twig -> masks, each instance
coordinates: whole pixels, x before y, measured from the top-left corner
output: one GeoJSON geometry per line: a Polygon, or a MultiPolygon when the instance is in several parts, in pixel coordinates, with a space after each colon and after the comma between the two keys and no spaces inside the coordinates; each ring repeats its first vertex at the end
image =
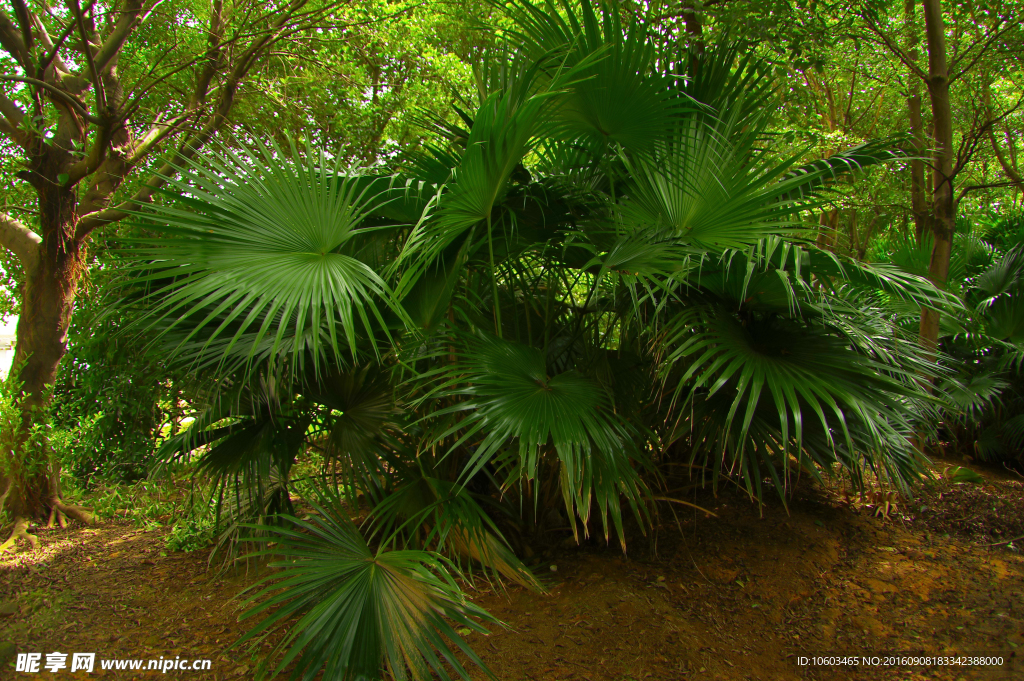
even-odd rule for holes
{"type": "Polygon", "coordinates": [[[1024,535],[1012,539],[990,544],[982,544],[982,546],[998,546],[1006,544],[1010,544],[1016,541],[1024,540],[1024,535]]]}
{"type": "Polygon", "coordinates": [[[709,515],[717,518],[718,515],[709,510],[692,503],[686,501],[668,497],[656,496],[653,499],[657,501],[662,501],[682,504],[699,510],[709,515]]]}
{"type": "Polygon", "coordinates": [[[37,79],[12,75],[0,74],[0,80],[16,82],[20,82],[36,86],[44,89],[63,101],[67,102],[78,114],[91,123],[98,125],[102,123],[102,119],[90,114],[85,106],[71,95],[48,83],[37,79]]]}
{"type": "Polygon", "coordinates": [[[1018,472],[1010,467],[1004,462],[1003,465],[1004,469],[1022,479],[1024,479],[1024,476],[1023,476],[1018,472]]]}

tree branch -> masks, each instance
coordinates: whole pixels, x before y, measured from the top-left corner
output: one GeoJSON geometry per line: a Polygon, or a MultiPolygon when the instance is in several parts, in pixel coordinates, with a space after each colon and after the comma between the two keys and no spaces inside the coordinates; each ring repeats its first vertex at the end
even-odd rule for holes
{"type": "Polygon", "coordinates": [[[0,92],[0,131],[24,150],[30,153],[31,139],[21,127],[25,114],[17,104],[0,92]]]}
{"type": "Polygon", "coordinates": [[[40,75],[45,76],[47,70],[51,64],[55,65],[56,69],[63,73],[70,74],[70,70],[59,54],[60,49],[69,36],[74,27],[74,23],[69,22],[55,43],[54,43],[42,22],[37,15],[33,14],[32,16],[36,30],[40,37],[40,41],[46,49],[47,53],[39,63],[40,75]]]}
{"type": "Polygon", "coordinates": [[[27,72],[31,72],[31,61],[29,52],[26,47],[18,29],[5,12],[0,11],[0,46],[27,72]]]}
{"type": "Polygon", "coordinates": [[[1017,186],[1024,188],[1024,177],[1014,166],[1010,159],[1006,158],[998,144],[995,136],[994,127],[989,129],[989,138],[995,155],[1007,177],[1017,186]]]}
{"type": "Polygon", "coordinates": [[[97,112],[101,114],[105,111],[105,95],[93,51],[93,47],[89,39],[89,35],[86,28],[83,13],[78,0],[71,0],[68,4],[79,31],[80,38],[82,42],[82,50],[85,62],[86,70],[92,82],[97,106],[97,112]]]}
{"type": "Polygon", "coordinates": [[[87,216],[105,208],[109,198],[121,183],[127,174],[167,137],[178,132],[190,116],[190,112],[168,120],[155,123],[148,133],[135,141],[130,149],[121,149],[106,158],[96,171],[92,181],[80,204],[80,211],[87,216]]]}
{"type": "Polygon", "coordinates": [[[193,98],[189,106],[195,107],[204,103],[208,94],[210,83],[220,67],[223,56],[223,47],[222,43],[224,26],[223,19],[223,0],[214,0],[208,36],[208,46],[205,56],[206,62],[197,80],[193,98]]]}
{"type": "Polygon", "coordinates": [[[1009,187],[1018,185],[1017,181],[1009,180],[1011,181],[973,185],[969,185],[962,188],[958,194],[956,201],[958,204],[968,192],[984,189],[1009,187]]]}
{"type": "MultiPolygon", "coordinates": [[[[176,174],[176,167],[191,159],[209,142],[226,120],[233,105],[238,86],[263,52],[283,36],[290,22],[309,0],[293,0],[279,18],[240,55],[220,88],[217,103],[198,132],[180,144],[173,158],[159,167],[131,198],[115,206],[88,212],[80,219],[75,234],[75,240],[84,240],[95,229],[103,225],[121,220],[150,201],[153,194],[166,183],[167,178],[176,174]]],[[[158,141],[171,132],[167,130],[166,134],[148,135],[144,138],[152,140],[148,147],[153,149],[158,141]]],[[[111,194],[113,189],[100,199],[89,200],[90,207],[106,200],[111,194]]],[[[141,161],[145,154],[133,154],[133,165],[141,161]]],[[[129,172],[126,166],[124,174],[129,172]]]]}
{"type": "Polygon", "coordinates": [[[20,127],[26,113],[13,101],[0,92],[0,113],[8,123],[16,128],[20,127]]]}
{"type": "Polygon", "coordinates": [[[995,28],[993,33],[980,45],[976,43],[971,45],[962,53],[953,58],[950,63],[950,84],[967,74],[988,51],[997,40],[1007,33],[1011,31],[1019,28],[1019,23],[1011,20],[1002,28],[995,28]],[[962,69],[957,68],[959,63],[969,54],[976,48],[974,47],[978,47],[977,51],[966,66],[962,69]]]}
{"type": "Polygon", "coordinates": [[[42,238],[18,220],[4,212],[0,212],[0,245],[17,255],[27,275],[33,273],[40,264],[42,253],[42,238]]]}
{"type": "MultiPolygon", "coordinates": [[[[31,56],[33,45],[33,36],[32,29],[33,25],[31,13],[23,0],[12,0],[12,4],[21,29],[23,42],[27,54],[31,56]]],[[[35,75],[34,71],[37,66],[30,61],[25,71],[29,75],[35,75]]]]}
{"type": "Polygon", "coordinates": [[[869,16],[863,16],[869,27],[878,37],[885,46],[915,75],[923,80],[927,80],[928,74],[912,59],[910,55],[888,36],[884,32],[869,16]]]}
{"type": "Polygon", "coordinates": [[[102,123],[102,119],[99,118],[90,113],[83,103],[74,97],[55,86],[38,79],[18,76],[6,75],[0,75],[0,80],[5,80],[13,82],[21,82],[39,87],[67,103],[83,118],[91,123],[98,125],[102,123]]]}
{"type": "Polygon", "coordinates": [[[144,6],[140,0],[127,0],[124,7],[120,9],[118,18],[113,29],[95,54],[95,65],[100,73],[105,72],[122,48],[125,42],[134,29],[144,6]]]}

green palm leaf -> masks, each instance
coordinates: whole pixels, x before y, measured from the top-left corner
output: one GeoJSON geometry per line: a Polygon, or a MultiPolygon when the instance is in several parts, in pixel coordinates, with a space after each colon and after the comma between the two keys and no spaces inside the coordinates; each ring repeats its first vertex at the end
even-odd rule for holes
{"type": "Polygon", "coordinates": [[[776,316],[736,315],[720,304],[690,307],[670,321],[666,342],[669,350],[665,376],[672,380],[676,394],[686,396],[678,411],[683,424],[678,434],[691,430],[694,455],[706,456],[716,467],[730,459],[751,485],[760,486],[761,466],[767,468],[782,490],[774,465],[787,469],[791,454],[814,476],[811,462],[827,466],[838,461],[859,477],[863,463],[884,471],[891,481],[906,485],[919,471],[908,437],[914,433],[915,403],[928,400],[913,372],[854,350],[845,334],[826,328],[815,328],[776,316]]]}
{"type": "Polygon", "coordinates": [[[434,417],[463,412],[467,417],[441,437],[461,431],[457,445],[480,438],[462,473],[464,478],[472,477],[493,458],[509,472],[506,484],[538,478],[545,453],[553,452],[557,458],[561,491],[567,512],[588,523],[592,500],[597,502],[606,540],[609,533],[609,515],[623,543],[619,496],[623,494],[637,517],[644,521],[641,505],[647,489],[632,464],[643,461],[636,445],[638,432],[616,415],[608,395],[596,381],[571,370],[549,377],[543,353],[538,349],[484,335],[469,342],[450,373],[448,384],[469,384],[455,392],[469,399],[454,406],[434,411],[434,417]]]}
{"type": "Polygon", "coordinates": [[[161,233],[164,238],[140,240],[130,255],[144,275],[135,281],[152,282],[154,289],[145,299],[152,303],[147,316],[150,326],[162,325],[161,332],[184,331],[176,351],[188,351],[190,342],[201,340],[201,346],[191,348],[194,357],[215,355],[232,367],[250,363],[261,353],[273,359],[279,354],[290,354],[300,366],[309,354],[316,369],[326,360],[343,363],[341,340],[353,357],[367,350],[358,348],[366,339],[375,348],[375,330],[384,327],[381,306],[404,318],[404,314],[387,285],[375,271],[352,252],[366,231],[359,223],[387,200],[387,192],[369,193],[379,186],[346,176],[323,152],[300,154],[293,145],[288,152],[274,145],[234,151],[223,147],[218,154],[202,154],[179,170],[180,178],[168,180],[167,201],[144,213],[147,228],[161,233]]]}
{"type": "MultiPolygon", "coordinates": [[[[255,541],[278,543],[275,547],[252,555],[279,557],[270,567],[280,569],[251,588],[245,603],[251,607],[240,616],[240,620],[263,614],[263,618],[234,645],[261,638],[298,616],[270,656],[282,656],[272,673],[276,675],[294,663],[290,678],[308,681],[322,671],[324,679],[343,681],[384,679],[383,669],[394,679],[450,679],[449,666],[463,680],[470,676],[454,654],[449,642],[493,678],[477,655],[456,632],[453,625],[487,634],[480,621],[498,623],[494,617],[467,601],[449,575],[446,563],[438,555],[423,551],[371,551],[338,502],[327,507],[313,504],[318,515],[307,521],[285,515],[288,527],[253,526],[261,534],[255,541]]],[[[261,666],[259,677],[265,677],[267,669],[261,666]]]]}
{"type": "MultiPolygon", "coordinates": [[[[462,562],[467,559],[478,563],[493,575],[500,575],[534,591],[543,591],[537,579],[513,553],[496,525],[466,486],[426,474],[421,470],[408,466],[396,470],[394,477],[399,479],[396,486],[372,491],[373,505],[369,521],[373,529],[373,536],[381,536],[389,545],[402,537],[404,545],[413,547],[436,546],[435,550],[462,562]]],[[[429,465],[429,456],[423,453],[417,462],[421,468],[429,465]]],[[[471,563],[466,572],[471,574],[471,563]]],[[[483,501],[493,501],[482,496],[483,501]]]]}
{"type": "Polygon", "coordinates": [[[605,147],[619,145],[633,152],[649,151],[656,141],[669,132],[685,100],[674,96],[667,81],[654,68],[657,54],[645,28],[636,18],[623,25],[618,3],[586,0],[578,4],[561,1],[543,8],[522,0],[505,7],[515,24],[514,32],[522,43],[520,49],[538,62],[551,64],[553,68],[577,68],[577,78],[558,99],[553,136],[591,146],[605,147]]]}

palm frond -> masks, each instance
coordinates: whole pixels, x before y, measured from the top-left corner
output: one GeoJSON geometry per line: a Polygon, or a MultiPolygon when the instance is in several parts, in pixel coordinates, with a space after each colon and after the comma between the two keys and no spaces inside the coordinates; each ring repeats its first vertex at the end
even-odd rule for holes
{"type": "MultiPolygon", "coordinates": [[[[262,614],[263,618],[234,645],[261,638],[298,616],[269,657],[281,657],[272,673],[276,675],[294,663],[290,678],[310,680],[323,670],[324,678],[344,680],[382,679],[383,668],[395,679],[450,679],[449,668],[460,678],[469,680],[469,674],[455,655],[451,644],[492,678],[480,659],[455,630],[453,625],[486,634],[487,630],[479,622],[497,623],[496,619],[480,608],[467,601],[448,572],[449,566],[438,555],[423,551],[371,551],[338,502],[329,507],[312,504],[317,514],[307,521],[284,515],[287,526],[253,526],[260,534],[253,540],[277,545],[251,555],[277,557],[269,566],[279,570],[250,588],[245,604],[251,606],[238,619],[242,620],[262,614]]],[[[259,678],[266,676],[266,667],[260,668],[259,678]]]]}
{"type": "Polygon", "coordinates": [[[640,521],[646,520],[641,506],[648,490],[633,465],[642,465],[643,458],[636,445],[639,433],[616,415],[608,396],[598,383],[572,370],[549,377],[543,353],[538,349],[484,335],[469,341],[451,372],[449,384],[468,384],[456,392],[468,398],[455,406],[435,411],[434,417],[450,413],[466,414],[464,419],[443,436],[459,431],[458,444],[474,441],[478,443],[463,472],[463,478],[470,478],[493,460],[510,471],[505,485],[537,479],[546,452],[557,456],[561,493],[568,513],[586,524],[591,516],[591,500],[596,501],[606,540],[609,533],[609,518],[624,543],[619,497],[623,495],[640,521]]]}
{"type": "Polygon", "coordinates": [[[287,152],[272,144],[202,155],[179,169],[179,178],[168,178],[167,200],[142,214],[146,228],[161,233],[163,238],[140,240],[129,254],[142,274],[134,283],[152,282],[153,288],[144,300],[153,302],[145,319],[151,327],[163,322],[161,333],[187,329],[176,350],[180,351],[199,336],[203,344],[194,353],[207,356],[218,341],[217,354],[226,371],[252,363],[268,340],[271,361],[283,352],[301,366],[308,358],[317,371],[324,362],[344,362],[342,341],[353,359],[376,345],[376,334],[385,327],[381,310],[388,309],[401,317],[404,313],[387,284],[374,270],[349,251],[365,230],[360,222],[390,199],[379,186],[346,176],[323,152],[300,154],[294,146],[287,152]]]}

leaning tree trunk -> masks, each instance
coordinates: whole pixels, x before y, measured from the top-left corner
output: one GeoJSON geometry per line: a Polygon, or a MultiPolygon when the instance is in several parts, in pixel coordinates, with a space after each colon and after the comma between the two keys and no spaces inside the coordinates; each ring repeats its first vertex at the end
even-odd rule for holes
{"type": "MultiPolygon", "coordinates": [[[[932,108],[934,136],[932,212],[929,226],[934,238],[929,268],[929,277],[937,286],[945,287],[948,277],[955,222],[955,204],[953,188],[953,162],[952,117],[949,93],[949,76],[945,42],[945,29],[940,0],[923,0],[929,64],[927,85],[932,108]]],[[[940,313],[934,309],[922,308],[919,335],[921,344],[933,355],[937,352],[940,313]]]]}
{"type": "Polygon", "coordinates": [[[57,180],[67,162],[60,154],[46,154],[59,159],[44,158],[30,178],[37,189],[41,231],[44,235],[39,265],[26,273],[17,332],[16,350],[12,368],[18,387],[16,395],[21,417],[20,427],[6,443],[14,448],[5,454],[4,510],[15,519],[15,528],[10,538],[0,548],[5,549],[20,537],[36,543],[28,532],[29,522],[47,519],[51,525],[55,518],[63,524],[65,515],[89,523],[93,519],[86,509],[64,503],[61,497],[59,462],[53,460],[44,434],[33,430],[33,424],[43,424],[60,362],[67,349],[67,339],[77,287],[83,270],[83,246],[74,238],[77,202],[75,189],[62,186],[57,180]]]}

